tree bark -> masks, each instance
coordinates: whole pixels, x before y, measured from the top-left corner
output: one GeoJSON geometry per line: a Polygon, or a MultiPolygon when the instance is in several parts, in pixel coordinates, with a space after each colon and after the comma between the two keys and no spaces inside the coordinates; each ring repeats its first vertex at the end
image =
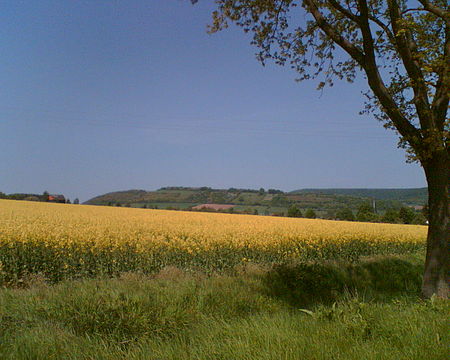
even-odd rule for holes
{"type": "Polygon", "coordinates": [[[449,252],[450,248],[449,244],[450,238],[449,205],[449,191],[450,157],[446,149],[435,152],[423,165],[428,183],[429,226],[427,240],[427,249],[424,274],[422,288],[422,294],[425,298],[429,298],[434,294],[440,297],[449,298],[450,270],[450,256],[449,252]]]}

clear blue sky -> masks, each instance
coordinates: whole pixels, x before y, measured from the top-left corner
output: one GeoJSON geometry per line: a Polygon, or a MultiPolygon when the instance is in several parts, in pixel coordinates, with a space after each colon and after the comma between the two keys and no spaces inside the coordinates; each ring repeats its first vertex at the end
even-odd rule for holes
{"type": "Polygon", "coordinates": [[[295,72],[272,64],[264,68],[256,61],[249,37],[236,27],[212,36],[205,33],[213,7],[211,1],[202,1],[194,7],[184,0],[121,1],[101,0],[42,0],[36,1],[4,0],[0,3],[0,147],[0,192],[62,193],[84,201],[93,196],[112,191],[136,188],[150,190],[165,186],[194,186],[296,189],[310,187],[421,187],[426,185],[422,170],[417,164],[406,164],[404,152],[396,148],[397,140],[394,133],[385,129],[374,118],[357,115],[364,105],[361,92],[365,87],[362,79],[355,84],[339,83],[322,93],[315,90],[316,82],[295,83],[295,72]]]}

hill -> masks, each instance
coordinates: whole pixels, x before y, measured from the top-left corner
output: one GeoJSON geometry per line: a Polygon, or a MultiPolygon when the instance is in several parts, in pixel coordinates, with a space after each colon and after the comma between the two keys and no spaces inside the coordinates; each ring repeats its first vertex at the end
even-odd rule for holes
{"type": "Polygon", "coordinates": [[[405,205],[411,206],[426,204],[427,188],[419,189],[302,189],[287,193],[277,189],[261,190],[231,188],[227,189],[215,189],[208,187],[165,187],[154,191],[132,190],[113,192],[95,197],[85,202],[85,204],[96,205],[124,206],[168,209],[188,209],[200,204],[228,204],[235,205],[234,210],[243,212],[269,214],[285,213],[289,207],[294,204],[303,210],[312,209],[326,217],[328,213],[332,213],[340,209],[349,208],[356,211],[361,204],[371,203],[376,200],[376,210],[383,211],[389,208],[399,208],[405,205]]]}
{"type": "Polygon", "coordinates": [[[406,205],[422,205],[427,202],[428,193],[426,188],[392,189],[367,189],[350,188],[346,189],[303,189],[290,192],[290,194],[305,194],[310,193],[317,194],[340,195],[381,200],[391,200],[398,201],[406,205]]]}

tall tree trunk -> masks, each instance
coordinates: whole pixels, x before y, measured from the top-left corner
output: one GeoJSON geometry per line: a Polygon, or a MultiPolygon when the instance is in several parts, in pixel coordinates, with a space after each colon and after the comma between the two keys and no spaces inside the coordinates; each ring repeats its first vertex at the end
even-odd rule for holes
{"type": "Polygon", "coordinates": [[[429,226],[427,240],[427,249],[424,274],[422,288],[422,295],[428,299],[434,294],[440,297],[449,298],[450,266],[450,248],[449,244],[450,238],[449,205],[449,191],[450,159],[449,154],[445,149],[437,152],[423,164],[428,184],[429,226]]]}

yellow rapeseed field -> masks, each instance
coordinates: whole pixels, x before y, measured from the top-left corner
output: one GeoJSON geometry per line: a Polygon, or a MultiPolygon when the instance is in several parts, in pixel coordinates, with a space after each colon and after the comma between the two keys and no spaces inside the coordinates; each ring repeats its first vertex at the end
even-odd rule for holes
{"type": "Polygon", "coordinates": [[[339,259],[356,260],[361,256],[415,251],[424,247],[427,228],[423,226],[362,223],[246,215],[222,214],[58,204],[5,200],[0,200],[0,283],[15,283],[30,274],[39,273],[54,281],[67,278],[101,275],[111,275],[126,271],[154,272],[168,265],[213,271],[231,268],[243,262],[277,263],[290,260],[339,259]]]}

